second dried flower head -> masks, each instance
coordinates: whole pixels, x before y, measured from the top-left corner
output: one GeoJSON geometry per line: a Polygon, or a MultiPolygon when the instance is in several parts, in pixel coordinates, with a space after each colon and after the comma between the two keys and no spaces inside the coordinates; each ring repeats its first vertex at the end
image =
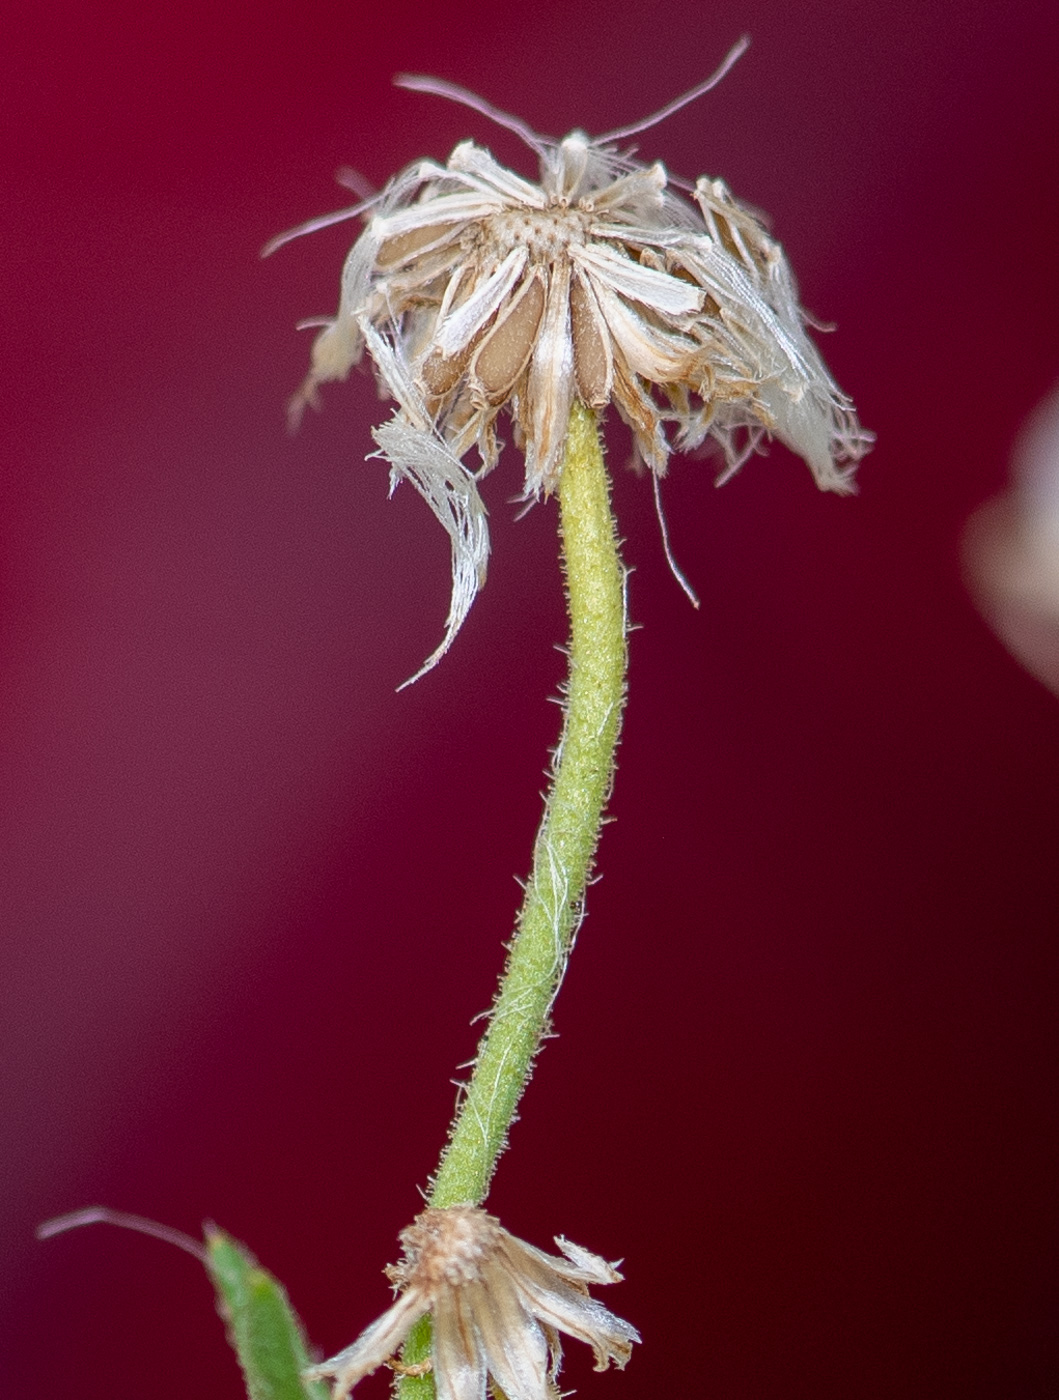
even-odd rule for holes
{"type": "Polygon", "coordinates": [[[423,670],[444,654],[484,578],[489,543],[484,508],[465,455],[475,446],[484,472],[498,459],[497,419],[506,410],[525,461],[525,495],[550,494],[557,482],[573,397],[596,411],[613,402],[632,431],[639,454],[657,477],[665,472],[669,455],[715,439],[733,472],[764,437],[773,435],[806,460],[820,488],[848,492],[854,466],[872,443],[808,337],[787,258],[756,216],[732,197],[722,180],[699,178],[689,199],[675,192],[662,164],[644,165],[618,148],[618,141],[656,119],[591,140],[581,131],[554,142],[449,85],[416,78],[405,84],[467,101],[516,131],[539,156],[539,183],[524,180],[469,140],[458,145],[444,166],[422,159],[396,176],[370,205],[370,216],[344,267],[339,310],[316,338],[309,375],[292,408],[316,402],[319,384],[345,377],[367,348],[397,412],[374,433],[395,477],[412,479],[450,535],[453,547],[453,596],[445,639],[423,670]]]}
{"type": "Polygon", "coordinates": [[[431,1366],[438,1400],[484,1400],[489,1378],[509,1400],[559,1400],[555,1379],[561,1359],[560,1331],[590,1344],[595,1352],[596,1369],[605,1369],[611,1360],[623,1368],[640,1334],[589,1296],[586,1285],[618,1282],[622,1276],[602,1258],[565,1240],[556,1240],[565,1258],[548,1255],[506,1232],[495,1218],[478,1208],[458,1206],[424,1211],[401,1235],[404,1256],[400,1264],[386,1271],[401,1293],[396,1302],[345,1351],[309,1370],[309,1376],[334,1380],[333,1400],[343,1400],[358,1381],[388,1360],[404,1342],[416,1320],[428,1313],[432,1320],[431,1366]]]}

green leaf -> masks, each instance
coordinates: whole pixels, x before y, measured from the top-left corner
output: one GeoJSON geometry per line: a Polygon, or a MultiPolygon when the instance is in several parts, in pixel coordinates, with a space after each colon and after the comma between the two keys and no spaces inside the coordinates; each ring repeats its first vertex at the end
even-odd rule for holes
{"type": "Polygon", "coordinates": [[[323,1383],[303,1380],[300,1372],[311,1363],[304,1332],[281,1284],[258,1264],[246,1248],[214,1226],[206,1230],[207,1268],[218,1294],[218,1308],[225,1321],[229,1340],[237,1354],[250,1400],[327,1400],[328,1392],[323,1383]]]}

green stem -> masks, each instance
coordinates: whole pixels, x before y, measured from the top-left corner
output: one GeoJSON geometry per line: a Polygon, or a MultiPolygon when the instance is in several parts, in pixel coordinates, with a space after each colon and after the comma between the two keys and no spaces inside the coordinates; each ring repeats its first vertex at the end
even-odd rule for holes
{"type": "MultiPolygon", "coordinates": [[[[500,985],[467,1089],[461,1100],[432,1186],[430,1206],[479,1205],[484,1200],[517,1105],[532,1070],[583,911],[585,892],[612,783],[625,687],[626,654],[623,568],[619,557],[602,449],[594,415],[576,401],[570,419],[558,490],[563,558],[571,629],[563,727],[534,849],[533,866],[500,985]]],[[[402,1357],[406,1365],[421,1360],[429,1353],[430,1325],[427,1317],[412,1331],[402,1357]]],[[[430,1376],[403,1378],[400,1387],[402,1400],[427,1400],[433,1389],[430,1376]]]]}

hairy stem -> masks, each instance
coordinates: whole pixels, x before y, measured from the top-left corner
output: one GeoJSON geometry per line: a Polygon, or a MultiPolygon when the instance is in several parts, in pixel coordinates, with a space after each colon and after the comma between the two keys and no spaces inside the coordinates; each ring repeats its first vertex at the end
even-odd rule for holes
{"type": "MultiPolygon", "coordinates": [[[[594,415],[576,401],[571,415],[558,489],[563,560],[570,620],[569,677],[565,692],[563,725],[533,856],[533,865],[505,968],[468,1086],[461,1101],[432,1186],[430,1205],[482,1204],[542,1039],[583,911],[585,891],[612,782],[625,688],[626,659],[624,573],[619,556],[600,439],[594,415]]],[[[405,1364],[417,1363],[429,1353],[430,1323],[427,1317],[412,1331],[402,1357],[405,1364]]],[[[403,1377],[400,1387],[402,1400],[427,1400],[433,1389],[431,1377],[403,1377]]]]}

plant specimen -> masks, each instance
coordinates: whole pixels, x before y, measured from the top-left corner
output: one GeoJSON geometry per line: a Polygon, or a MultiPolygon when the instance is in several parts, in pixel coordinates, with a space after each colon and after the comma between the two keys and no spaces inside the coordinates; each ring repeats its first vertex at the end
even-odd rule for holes
{"type": "Polygon", "coordinates": [[[597,420],[611,403],[628,426],[657,492],[671,453],[716,443],[729,476],[770,436],[804,457],[821,489],[849,492],[853,468],[872,442],[807,335],[787,257],[759,220],[716,179],[674,181],[660,163],[642,164],[621,144],[711,88],[744,50],[743,41],[712,78],[650,119],[591,139],[580,131],[552,141],[462,90],[431,79],[403,78],[402,85],[464,102],[520,135],[539,160],[538,182],[517,175],[469,140],[458,145],[445,163],[417,160],[368,201],[292,230],[270,246],[345,218],[365,219],[342,272],[339,307],[315,339],[309,376],[290,405],[294,423],[328,381],[342,380],[366,352],[394,412],[373,434],[395,484],[409,480],[451,537],[452,589],[444,639],[411,680],[435,666],[451,645],[485,577],[490,541],[478,479],[498,465],[505,422],[524,460],[523,493],[527,502],[557,496],[571,631],[562,727],[521,910],[489,1021],[421,1215],[401,1234],[404,1260],[389,1273],[399,1295],[392,1307],[339,1356],[304,1370],[305,1351],[281,1290],[224,1236],[210,1236],[205,1257],[226,1305],[251,1394],[316,1395],[321,1379],[332,1379],[337,1400],[380,1364],[392,1365],[406,1400],[480,1400],[489,1384],[509,1400],[549,1400],[556,1395],[561,1331],[590,1343],[599,1366],[624,1365],[639,1334],[588,1295],[588,1287],[617,1280],[612,1265],[561,1238],[559,1258],[514,1239],[481,1206],[543,1037],[579,923],[612,777],[626,687],[625,574],[619,557],[597,420]],[[255,1286],[283,1323],[284,1389],[265,1388],[248,1342],[255,1286]]]}

